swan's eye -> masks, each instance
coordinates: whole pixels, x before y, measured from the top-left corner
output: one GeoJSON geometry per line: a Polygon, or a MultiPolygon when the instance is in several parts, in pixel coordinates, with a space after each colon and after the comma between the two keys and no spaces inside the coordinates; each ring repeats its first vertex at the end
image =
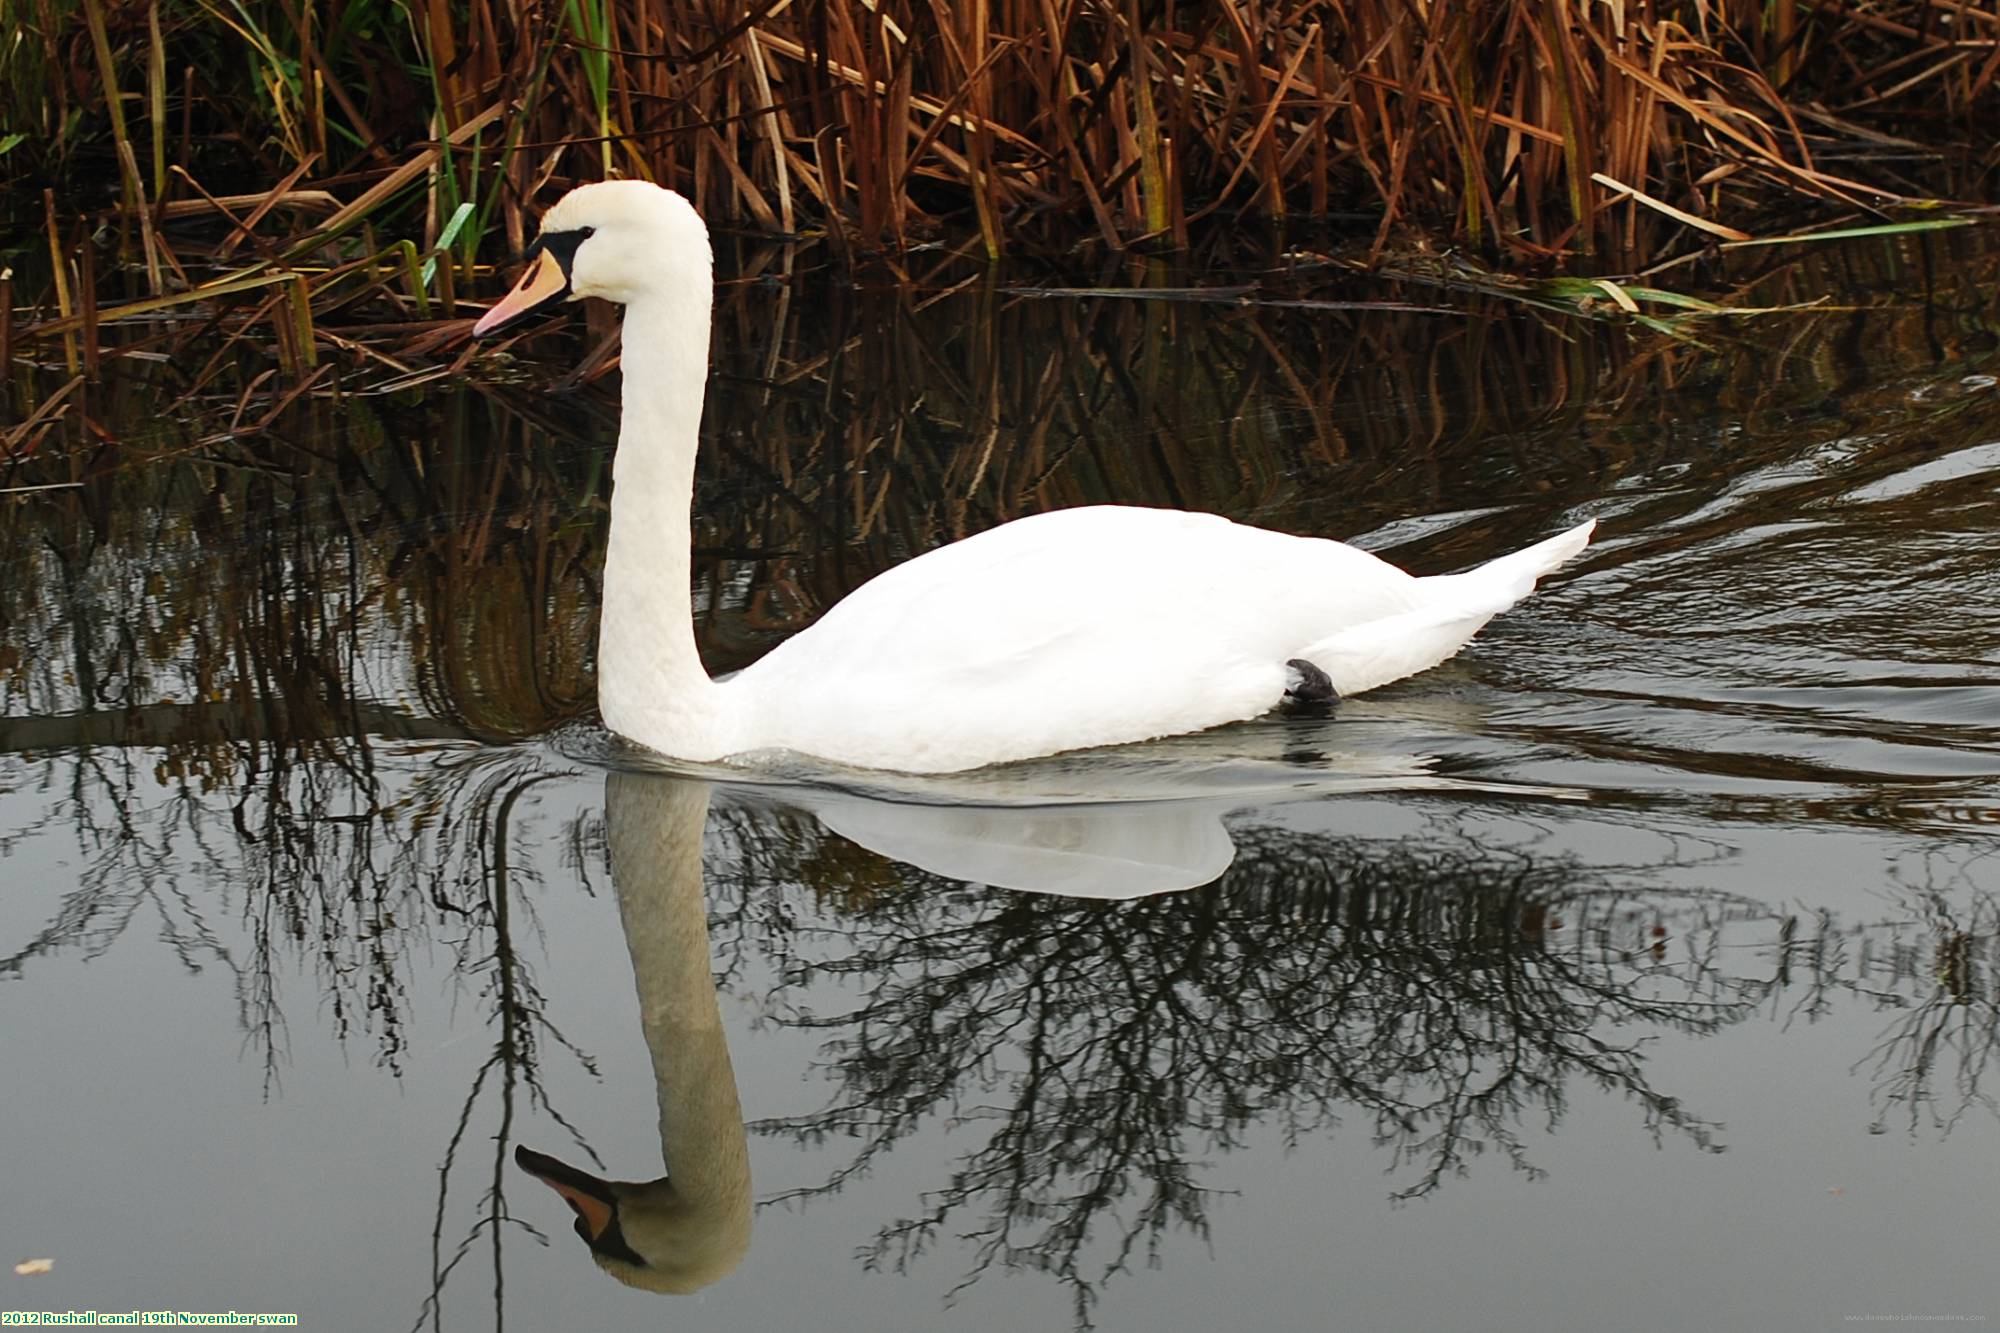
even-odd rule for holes
{"type": "Polygon", "coordinates": [[[591,227],[582,227],[555,232],[544,232],[537,240],[531,250],[531,258],[534,251],[545,251],[555,258],[566,275],[570,271],[577,248],[594,234],[595,229],[591,227]]]}

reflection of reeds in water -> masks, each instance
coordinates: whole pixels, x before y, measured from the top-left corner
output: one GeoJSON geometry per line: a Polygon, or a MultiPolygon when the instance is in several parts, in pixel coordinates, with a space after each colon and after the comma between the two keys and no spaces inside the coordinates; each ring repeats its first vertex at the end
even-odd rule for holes
{"type": "MultiPolygon", "coordinates": [[[[1806,311],[1738,333],[1727,358],[1484,297],[1453,314],[1328,307],[1311,271],[1284,288],[1322,306],[1039,297],[978,281],[932,293],[745,281],[723,286],[697,511],[697,579],[711,665],[738,666],[872,573],[935,545],[1025,513],[1106,500],[1211,509],[1297,531],[1344,536],[1407,515],[1497,504],[1508,509],[1413,551],[1431,569],[1476,559],[1518,529],[1552,521],[1567,495],[1684,455],[1689,409],[1754,426],[1740,448],[1780,452],[1817,425],[1790,419],[1794,404],[1831,402],[1942,425],[1944,408],[1913,408],[1898,373],[1989,356],[1997,335],[1990,258],[1957,233],[1772,266],[1749,299],[1780,304],[1826,286],[1924,297],[1889,309],[1806,311]]],[[[16,747],[62,734],[26,727],[29,716],[116,711],[127,728],[167,725],[147,705],[186,706],[184,738],[393,732],[436,725],[492,736],[526,736],[586,706],[616,376],[564,392],[469,378],[473,393],[334,394],[353,374],[260,417],[242,406],[269,384],[240,346],[172,365],[136,363],[69,394],[0,472],[0,487],[57,487],[14,496],[0,516],[0,547],[15,576],[0,586],[0,683],[16,747]]],[[[750,247],[734,263],[755,279],[788,256],[750,247]]],[[[38,410],[27,390],[59,379],[21,376],[11,385],[22,420],[38,410]]]]}
{"type": "MultiPolygon", "coordinates": [[[[1667,339],[1593,335],[1575,322],[1494,303],[1452,315],[1097,299],[1056,301],[978,287],[935,299],[897,291],[845,295],[772,326],[754,303],[730,301],[721,312],[703,487],[704,541],[721,548],[802,553],[753,572],[741,597],[766,620],[797,625],[859,579],[910,554],[1021,514],[1104,500],[1210,509],[1299,531],[1345,536],[1405,515],[1512,501],[1532,514],[1585,479],[1636,471],[1685,447],[1674,427],[1694,413],[1757,421],[1775,449],[1798,436],[1789,410],[1824,393],[1857,390],[1888,366],[1979,356],[1995,336],[1994,297],[1974,275],[1927,272],[1931,305],[1893,312],[1803,314],[1730,336],[1728,355],[1710,358],[1667,339]],[[758,495],[751,532],[728,532],[737,485],[758,495]],[[819,357],[791,352],[824,341],[819,357]]],[[[1440,567],[1471,559],[1529,519],[1518,511],[1465,528],[1462,543],[1417,552],[1440,567]]],[[[1892,289],[1928,260],[1923,246],[1886,253],[1880,266],[1842,265],[1854,289],[1892,289]]],[[[1794,299],[1813,271],[1787,263],[1768,276],[1773,299],[1794,299]]]]}
{"type": "Polygon", "coordinates": [[[75,741],[121,725],[144,731],[147,705],[179,704],[193,732],[164,741],[261,738],[300,744],[357,733],[523,735],[579,707],[596,530],[568,518],[584,482],[561,471],[578,460],[527,446],[519,420],[465,396],[378,414],[364,400],[302,407],[287,424],[304,436],[296,447],[275,434],[189,446],[170,439],[91,465],[74,453],[55,462],[79,481],[7,516],[11,567],[36,576],[9,580],[5,609],[10,662],[6,708],[31,735],[53,715],[74,714],[75,741]]]}

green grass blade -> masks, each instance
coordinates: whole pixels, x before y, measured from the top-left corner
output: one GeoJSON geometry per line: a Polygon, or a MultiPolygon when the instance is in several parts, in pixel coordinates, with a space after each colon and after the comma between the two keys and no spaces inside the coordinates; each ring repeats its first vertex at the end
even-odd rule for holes
{"type": "Polygon", "coordinates": [[[1669,306],[1705,314],[1733,313],[1727,308],[1703,299],[1661,289],[1628,285],[1624,289],[1636,300],[1669,306]]]}
{"type": "Polygon", "coordinates": [[[441,230],[432,254],[424,263],[421,270],[421,284],[427,289],[434,277],[440,256],[448,251],[474,210],[474,205],[470,200],[459,204],[441,230]]]}
{"type": "Polygon", "coordinates": [[[429,322],[431,315],[427,286],[428,279],[420,270],[417,246],[407,238],[395,243],[391,248],[401,258],[411,296],[417,305],[420,319],[429,322]]]}
{"type": "Polygon", "coordinates": [[[1978,219],[1962,216],[1828,230],[1784,236],[1755,238],[1746,241],[1725,243],[1721,248],[1730,249],[1757,246],[1851,239],[1944,230],[1971,225],[1978,219]]]}

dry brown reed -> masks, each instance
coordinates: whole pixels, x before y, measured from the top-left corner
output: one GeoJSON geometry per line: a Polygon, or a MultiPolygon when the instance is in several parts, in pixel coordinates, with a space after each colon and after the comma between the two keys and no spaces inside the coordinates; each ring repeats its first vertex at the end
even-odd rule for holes
{"type": "MultiPolygon", "coordinates": [[[[1436,273],[1440,249],[1483,250],[1502,265],[1623,273],[1744,243],[1804,196],[1861,223],[1924,189],[1904,176],[1926,151],[1884,127],[1945,139],[1996,107],[2000,8],[1911,0],[1831,6],[1712,4],[1422,6],[1415,0],[1310,0],[1161,7],[1138,0],[804,0],[762,0],[733,15],[668,0],[537,5],[239,0],[164,8],[155,0],[50,0],[0,14],[0,180],[40,182],[41,213],[0,246],[8,286],[0,363],[59,355],[69,376],[97,376],[105,358],[162,356],[212,330],[273,349],[273,376],[239,403],[227,430],[256,432],[333,365],[355,363],[417,382],[467,364],[457,295],[526,241],[538,206],[574,182],[620,173],[679,187],[719,224],[822,235],[851,260],[877,255],[913,274],[937,245],[993,256],[1084,245],[1116,252],[1281,231],[1240,221],[1335,214],[1361,224],[1360,261],[1404,276],[1436,273]]],[[[1660,329],[1645,288],[1617,283],[1536,292],[1495,277],[1485,289],[1513,298],[1602,305],[1660,329]]],[[[10,425],[7,440],[30,447],[51,418],[10,425]]],[[[608,366],[614,345],[601,339],[583,377],[608,366]]],[[[204,350],[197,391],[227,358],[204,350]]]]}
{"type": "Polygon", "coordinates": [[[2000,111],[2000,5],[1927,0],[1437,4],[1416,0],[1218,0],[1201,6],[1138,0],[753,0],[737,11],[675,0],[572,0],[562,3],[214,0],[163,10],[158,1],[51,0],[4,11],[0,177],[114,181],[129,254],[159,296],[187,271],[157,232],[177,210],[206,205],[229,224],[230,249],[258,236],[289,254],[368,224],[434,245],[461,204],[473,207],[453,246],[461,262],[520,248],[548,191],[611,173],[655,179],[686,192],[709,217],[774,231],[824,229],[844,246],[896,254],[940,234],[964,233],[989,255],[1094,238],[1111,247],[1183,244],[1209,216],[1363,214],[1377,253],[1411,235],[1468,245],[1520,263],[1548,264],[1591,253],[1614,272],[1675,245],[1755,231],[1771,207],[1805,196],[1860,213],[1927,191],[1908,171],[1927,149],[1970,139],[2000,111]],[[262,198],[239,216],[219,185],[262,198]],[[330,215],[312,218],[304,199],[339,201],[330,215]]]}

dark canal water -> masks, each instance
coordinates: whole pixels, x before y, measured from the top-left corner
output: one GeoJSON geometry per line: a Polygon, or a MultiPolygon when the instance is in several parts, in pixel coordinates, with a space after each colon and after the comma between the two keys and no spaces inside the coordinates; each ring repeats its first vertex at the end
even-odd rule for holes
{"type": "Polygon", "coordinates": [[[1706,325],[1700,346],[1517,304],[1412,287],[1409,310],[1344,310],[1308,271],[1267,302],[1028,295],[997,281],[861,292],[750,249],[727,255],[697,526],[698,604],[711,668],[742,666],[878,568],[1015,515],[1101,499],[1201,507],[1287,530],[1354,539],[1426,573],[1467,565],[1594,515],[1600,542],[1451,664],[1333,711],[932,783],[661,771],[612,742],[593,718],[591,666],[616,377],[550,395],[588,342],[425,382],[336,376],[267,422],[175,361],[127,363],[7,477],[0,508],[1,1309],[296,1311],[304,1328],[801,1330],[1844,1329],[1865,1316],[2000,1318],[1993,1222],[2000,1170],[2000,248],[1969,231],[1767,259],[1760,305],[1834,297],[1820,309],[1706,325]],[[626,1229],[670,1237],[687,1295],[630,1290],[598,1272],[559,1198],[512,1163],[517,1144],[623,1181],[679,1180],[683,1198],[626,1229]]]}

